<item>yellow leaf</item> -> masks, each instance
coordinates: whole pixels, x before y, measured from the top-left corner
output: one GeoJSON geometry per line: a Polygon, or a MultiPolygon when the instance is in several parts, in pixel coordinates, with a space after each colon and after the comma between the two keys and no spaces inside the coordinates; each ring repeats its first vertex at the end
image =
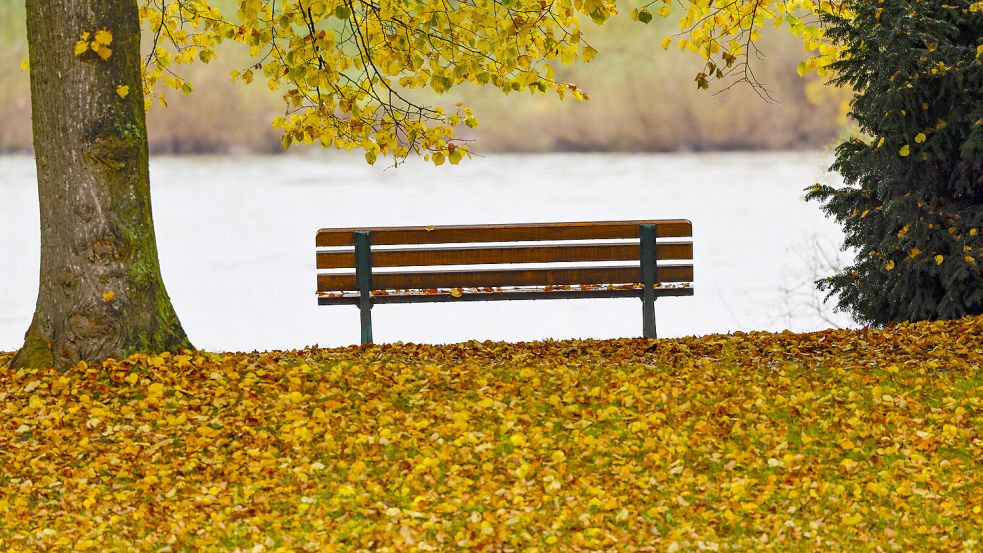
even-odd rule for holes
{"type": "Polygon", "coordinates": [[[94,39],[95,42],[102,45],[107,46],[111,44],[113,40],[113,36],[111,31],[104,29],[102,29],[95,32],[94,39]]]}
{"type": "Polygon", "coordinates": [[[457,165],[463,158],[463,153],[461,149],[457,148],[450,152],[448,159],[452,165],[457,165]]]}
{"type": "Polygon", "coordinates": [[[365,470],[365,464],[361,461],[355,461],[352,466],[348,468],[348,482],[354,482],[360,478],[365,470]]]}
{"type": "Polygon", "coordinates": [[[128,96],[129,92],[129,87],[126,85],[121,85],[117,86],[116,91],[117,95],[121,98],[125,98],[128,96]]]}
{"type": "Polygon", "coordinates": [[[945,258],[941,255],[936,255],[934,259],[935,259],[937,265],[941,265],[943,263],[944,259],[945,258]]]}
{"type": "Polygon", "coordinates": [[[910,146],[906,144],[899,151],[899,155],[903,157],[906,157],[910,155],[910,146]]]}
{"type": "Polygon", "coordinates": [[[109,290],[109,291],[102,293],[102,297],[105,302],[110,302],[114,300],[116,296],[116,294],[113,290],[109,290]]]}
{"type": "Polygon", "coordinates": [[[889,271],[893,270],[895,266],[895,262],[892,260],[891,260],[886,263],[885,268],[889,271]]]}
{"type": "Polygon", "coordinates": [[[915,138],[915,142],[920,144],[925,142],[927,138],[925,134],[923,133],[918,133],[915,138]]]}
{"type": "Polygon", "coordinates": [[[492,407],[495,403],[495,401],[489,398],[484,398],[480,400],[475,404],[479,407],[484,408],[492,407]]]}
{"type": "Polygon", "coordinates": [[[454,297],[458,297],[456,298],[462,297],[463,293],[462,289],[458,288],[453,288],[450,290],[450,294],[454,297]]]}
{"type": "Polygon", "coordinates": [[[160,383],[154,383],[148,386],[147,392],[149,397],[160,397],[163,395],[164,389],[163,385],[160,383]]]}
{"type": "Polygon", "coordinates": [[[849,526],[857,525],[863,518],[863,514],[857,513],[853,515],[844,516],[842,519],[843,523],[849,526]]]}
{"type": "Polygon", "coordinates": [[[112,50],[104,45],[96,45],[96,51],[97,55],[104,61],[108,61],[108,60],[112,55],[112,50]]]}
{"type": "Polygon", "coordinates": [[[21,61],[20,66],[21,70],[24,71],[29,71],[30,66],[29,61],[28,59],[25,59],[21,61]]]}
{"type": "Polygon", "coordinates": [[[879,497],[883,497],[887,496],[890,492],[886,485],[882,483],[877,483],[871,482],[866,485],[866,489],[879,497]]]}
{"type": "Polygon", "coordinates": [[[83,54],[89,50],[89,42],[83,39],[75,43],[74,50],[74,55],[79,56],[83,54]]]}
{"type": "Polygon", "coordinates": [[[582,53],[583,60],[588,63],[597,56],[598,52],[597,50],[590,46],[585,46],[582,53]]]}

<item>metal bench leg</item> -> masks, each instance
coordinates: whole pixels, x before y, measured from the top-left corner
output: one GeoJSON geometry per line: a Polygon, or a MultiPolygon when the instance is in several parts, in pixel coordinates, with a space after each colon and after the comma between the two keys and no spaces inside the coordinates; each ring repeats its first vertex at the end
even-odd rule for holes
{"type": "Polygon", "coordinates": [[[361,343],[362,345],[373,343],[373,336],[371,314],[371,306],[367,307],[360,306],[361,343]]]}
{"type": "Polygon", "coordinates": [[[642,296],[643,308],[643,337],[653,339],[657,338],[655,315],[655,295],[654,286],[657,281],[658,274],[656,244],[656,225],[647,224],[640,227],[640,249],[641,279],[644,287],[642,296]]]}
{"type": "Polygon", "coordinates": [[[371,281],[372,275],[371,246],[370,232],[354,232],[354,242],[356,262],[356,279],[359,291],[359,303],[361,330],[361,341],[363,345],[373,342],[371,311],[372,307],[371,292],[372,285],[371,281]]]}

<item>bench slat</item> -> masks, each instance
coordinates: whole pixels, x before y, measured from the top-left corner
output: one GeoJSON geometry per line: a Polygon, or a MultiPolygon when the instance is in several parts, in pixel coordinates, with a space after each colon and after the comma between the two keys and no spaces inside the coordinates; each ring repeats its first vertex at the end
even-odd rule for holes
{"type": "MultiPolygon", "coordinates": [[[[373,267],[383,267],[525,263],[620,261],[639,260],[639,245],[630,243],[602,243],[596,244],[529,246],[512,245],[498,246],[435,248],[418,248],[395,250],[372,250],[373,267]]],[[[351,268],[355,266],[354,252],[350,250],[317,252],[317,269],[351,268]]],[[[657,245],[657,258],[661,260],[689,260],[693,258],[693,244],[688,242],[664,242],[657,245]]]]}
{"type": "Polygon", "coordinates": [[[556,240],[640,238],[640,224],[657,224],[657,238],[692,237],[692,226],[689,220],[641,220],[634,221],[547,223],[541,224],[509,224],[420,227],[367,227],[319,230],[316,237],[317,247],[348,246],[353,243],[353,231],[370,231],[372,245],[427,244],[479,242],[502,242],[556,240]]]}
{"type": "MultiPolygon", "coordinates": [[[[563,299],[612,298],[637,298],[641,296],[642,289],[614,290],[534,290],[471,293],[465,292],[458,297],[447,293],[419,295],[396,295],[374,296],[371,301],[375,304],[406,303],[426,303],[468,301],[498,301],[521,300],[563,299]]],[[[359,298],[354,295],[344,297],[318,297],[318,305],[358,305],[359,298]]],[[[694,296],[694,288],[657,288],[654,293],[658,297],[671,297],[694,296]]]]}
{"type": "MultiPolygon", "coordinates": [[[[535,269],[480,270],[385,272],[372,273],[373,290],[397,289],[472,288],[519,286],[638,283],[641,275],[639,267],[625,266],[535,269]]],[[[354,272],[353,273],[321,274],[317,276],[318,291],[351,291],[357,289],[354,272]]],[[[659,266],[659,281],[668,283],[693,282],[693,265],[688,265],[659,266]]]]}

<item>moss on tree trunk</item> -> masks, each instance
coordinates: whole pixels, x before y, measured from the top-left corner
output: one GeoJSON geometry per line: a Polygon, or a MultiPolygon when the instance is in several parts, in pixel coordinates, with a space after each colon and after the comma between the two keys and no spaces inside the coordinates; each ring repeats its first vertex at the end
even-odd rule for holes
{"type": "Polygon", "coordinates": [[[161,278],[151,211],[146,124],[141,80],[140,33],[136,0],[27,0],[34,143],[36,152],[41,219],[41,252],[40,289],[35,314],[22,347],[11,363],[15,366],[52,366],[65,370],[80,361],[97,362],[110,357],[120,358],[134,351],[172,351],[191,347],[168,297],[161,278]],[[83,33],[90,33],[90,41],[98,29],[112,32],[111,55],[106,59],[91,50],[76,56],[75,45],[83,33]],[[116,92],[120,85],[128,87],[128,95],[116,92]]]}

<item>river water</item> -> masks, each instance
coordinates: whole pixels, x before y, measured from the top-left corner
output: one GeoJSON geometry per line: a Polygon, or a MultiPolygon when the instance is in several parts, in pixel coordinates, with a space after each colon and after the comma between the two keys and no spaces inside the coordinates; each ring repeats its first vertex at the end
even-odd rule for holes
{"type": "MultiPolygon", "coordinates": [[[[851,324],[849,318],[820,305],[808,283],[835,258],[841,231],[812,204],[803,201],[803,189],[816,182],[836,181],[827,171],[829,153],[814,153],[489,156],[439,168],[413,161],[397,168],[369,167],[359,158],[340,156],[160,158],[151,162],[154,214],[164,280],[184,325],[197,347],[218,351],[243,351],[352,344],[359,336],[357,308],[349,306],[317,307],[314,292],[314,234],[320,227],[572,221],[663,218],[689,218],[694,224],[696,296],[658,300],[656,310],[660,337],[756,330],[811,330],[851,324]]],[[[543,339],[631,337],[641,333],[641,304],[635,298],[443,304],[381,305],[372,310],[376,340],[441,343],[480,339],[519,341],[543,339]]],[[[34,162],[29,157],[0,157],[0,351],[18,347],[30,320],[37,293],[39,234],[34,162]]]]}

